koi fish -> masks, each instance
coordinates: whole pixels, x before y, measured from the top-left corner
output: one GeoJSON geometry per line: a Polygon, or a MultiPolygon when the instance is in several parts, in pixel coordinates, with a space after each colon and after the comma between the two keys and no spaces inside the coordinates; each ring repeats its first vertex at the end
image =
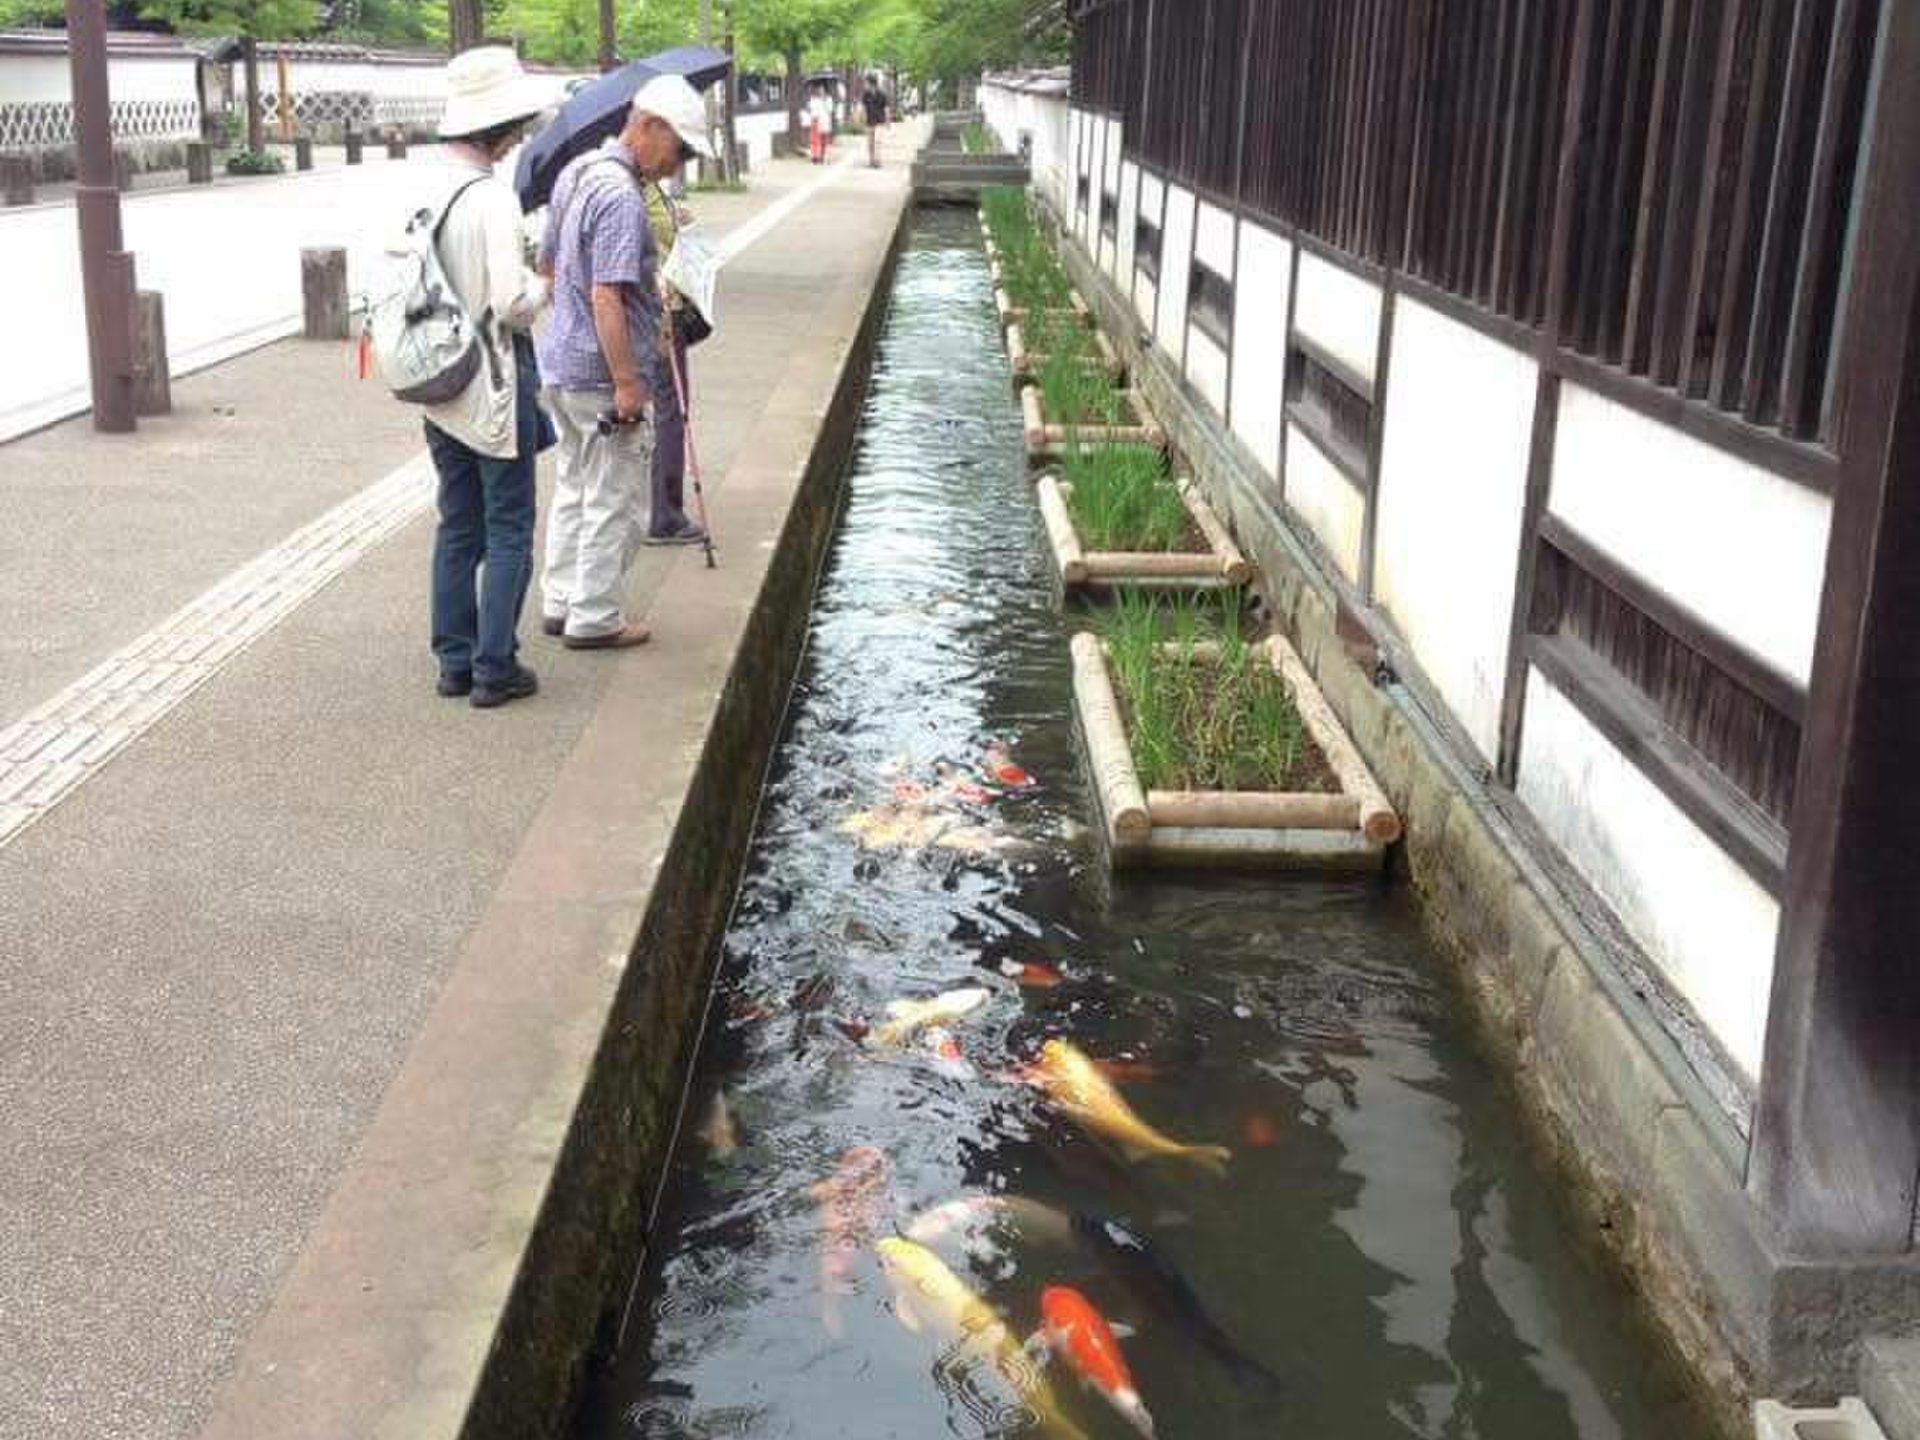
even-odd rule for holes
{"type": "Polygon", "coordinates": [[[892,1186],[891,1165],[884,1153],[871,1146],[855,1146],[845,1152],[833,1176],[812,1186],[810,1193],[818,1204],[822,1236],[819,1267],[823,1326],[835,1340],[844,1334],[839,1312],[839,1299],[852,1291],[850,1282],[856,1257],[871,1240],[880,1223],[892,1186]]]}
{"type": "Polygon", "coordinates": [[[977,1248],[975,1241],[980,1231],[995,1225],[1005,1225],[1016,1231],[1022,1239],[1061,1246],[1076,1243],[1072,1217],[1034,1200],[1008,1195],[979,1195],[959,1197],[928,1209],[912,1219],[903,1232],[915,1242],[929,1247],[955,1236],[965,1237],[969,1251],[977,1248]]]}
{"type": "Polygon", "coordinates": [[[966,1058],[961,1044],[952,1031],[943,1026],[931,1026],[922,1035],[922,1045],[933,1058],[933,1068],[939,1073],[955,1079],[969,1080],[977,1077],[975,1068],[966,1058]]]}
{"type": "Polygon", "coordinates": [[[945,992],[926,1001],[894,1000],[886,1008],[888,1020],[872,1029],[867,1036],[869,1045],[898,1048],[917,1032],[930,1026],[943,1025],[961,1019],[987,1003],[991,996],[989,991],[978,987],[967,987],[945,992]]]}
{"type": "Polygon", "coordinates": [[[1116,1221],[1075,1214],[1070,1225],[1082,1249],[1124,1285],[1136,1302],[1193,1336],[1201,1347],[1243,1384],[1253,1384],[1275,1393],[1284,1387],[1271,1369],[1248,1356],[1209,1314],[1185,1278],[1142,1236],[1116,1221]]]}
{"type": "Polygon", "coordinates": [[[1065,1040],[1054,1038],[1043,1044],[1040,1061],[1027,1071],[1027,1078],[1046,1092],[1053,1104],[1083,1128],[1113,1141],[1129,1159],[1174,1158],[1188,1161],[1223,1179],[1232,1153],[1225,1146],[1185,1144],[1174,1140],[1151,1127],[1137,1115],[1087,1056],[1065,1040]]]}
{"type": "Polygon", "coordinates": [[[1247,1145],[1254,1148],[1273,1148],[1281,1143],[1282,1135],[1278,1123],[1268,1113],[1257,1111],[1248,1114],[1244,1119],[1242,1128],[1243,1138],[1247,1145]]]}
{"type": "Polygon", "coordinates": [[[1014,788],[1027,788],[1034,783],[1032,776],[1015,762],[1005,747],[994,745],[987,749],[984,756],[984,772],[996,782],[1014,788]]]}
{"type": "Polygon", "coordinates": [[[1001,973],[1025,988],[1047,989],[1056,988],[1065,981],[1061,971],[1053,966],[1040,962],[1021,962],[1009,959],[1001,962],[1000,969],[1001,973]]]}
{"type": "Polygon", "coordinates": [[[932,809],[920,805],[891,803],[856,812],[839,823],[838,830],[855,838],[865,850],[908,850],[936,848],[970,854],[1002,854],[1018,852],[1028,848],[1022,842],[981,825],[969,823],[962,814],[932,809]]]}
{"type": "Polygon", "coordinates": [[[732,1155],[738,1148],[738,1132],[723,1091],[716,1091],[698,1135],[716,1156],[732,1155]]]}
{"type": "Polygon", "coordinates": [[[1067,1286],[1048,1286],[1041,1295],[1042,1335],[1048,1348],[1067,1361],[1084,1383],[1110,1404],[1140,1435],[1154,1437],[1154,1420],[1143,1403],[1113,1331],[1107,1321],[1083,1294],[1067,1286]]]}
{"type": "Polygon", "coordinates": [[[963,1355],[976,1364],[988,1366],[1031,1408],[1043,1428],[1061,1440],[1087,1440],[1084,1434],[1061,1410],[1049,1383],[997,1311],[967,1286],[930,1250],[906,1238],[892,1236],[881,1239],[875,1247],[882,1269],[894,1292],[894,1315],[910,1332],[931,1334],[947,1352],[963,1355]]]}
{"type": "Polygon", "coordinates": [[[1098,1072],[1107,1079],[1116,1083],[1154,1080],[1160,1076],[1159,1068],[1150,1062],[1127,1059],[1104,1059],[1092,1062],[1098,1072]]]}

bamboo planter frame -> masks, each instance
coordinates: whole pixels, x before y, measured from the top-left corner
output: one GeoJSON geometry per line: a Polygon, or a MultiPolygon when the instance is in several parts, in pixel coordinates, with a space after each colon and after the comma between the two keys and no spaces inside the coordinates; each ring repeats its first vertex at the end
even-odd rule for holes
{"type": "Polygon", "coordinates": [[[1118,392],[1135,417],[1134,424],[1086,424],[1070,425],[1050,420],[1044,413],[1041,392],[1037,385],[1028,383],[1021,386],[1020,394],[1027,450],[1031,460],[1057,459],[1070,441],[1092,446],[1118,443],[1140,445],[1165,450],[1167,443],[1166,431],[1147,412],[1137,391],[1123,390],[1118,392]]]}
{"type": "Polygon", "coordinates": [[[1206,550],[1171,552],[1086,550],[1071,517],[1069,483],[1050,472],[1041,474],[1036,482],[1038,504],[1058,573],[1066,590],[1132,585],[1148,588],[1193,589],[1232,587],[1249,583],[1253,569],[1197,486],[1185,480],[1175,482],[1187,511],[1207,544],[1206,550]]]}
{"type": "MultiPolygon", "coordinates": [[[[1074,699],[1111,864],[1117,869],[1144,866],[1243,867],[1378,872],[1387,847],[1401,837],[1402,823],[1291,645],[1277,634],[1262,643],[1275,670],[1288,685],[1304,724],[1340,785],[1338,792],[1218,791],[1145,791],[1140,784],[1103,644],[1093,634],[1081,632],[1071,642],[1074,699]]],[[[1192,663],[1217,661],[1219,647],[1195,646],[1192,663]]],[[[1162,653],[1180,654],[1179,646],[1166,646],[1162,653]]]]}
{"type": "MultiPolygon", "coordinates": [[[[1030,351],[1026,345],[1024,321],[1015,321],[1005,326],[1006,347],[1015,378],[1016,384],[1035,375],[1048,358],[1046,354],[1030,351]]],[[[1098,358],[1090,362],[1098,365],[1117,383],[1125,378],[1128,367],[1103,331],[1096,328],[1090,332],[1098,358]]]]}

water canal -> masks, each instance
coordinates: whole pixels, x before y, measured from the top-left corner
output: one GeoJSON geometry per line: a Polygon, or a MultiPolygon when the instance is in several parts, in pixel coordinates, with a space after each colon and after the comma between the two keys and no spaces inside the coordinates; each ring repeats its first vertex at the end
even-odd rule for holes
{"type": "Polygon", "coordinates": [[[902,255],[851,473],[847,507],[813,617],[807,656],[730,930],[701,1066],[647,1270],[614,1364],[584,1405],[578,1437],[978,1437],[1136,1432],[1061,1362],[986,1361],[991,1328],[982,1311],[971,1343],[941,1335],[943,1317],[900,1255],[932,1254],[1023,1338],[1038,1329],[1046,1287],[1069,1286],[1118,1332],[1122,1352],[1159,1436],[1511,1437],[1511,1440],[1707,1435],[1629,1312],[1565,1229],[1565,1217],[1530,1164],[1505,1090],[1474,1050],[1406,893],[1382,884],[1239,878],[1111,882],[1081,824],[1088,813],[1069,717],[1066,640],[1032,514],[1018,422],[971,212],[924,212],[902,255]],[[1131,1163],[1062,1117],[1032,1080],[1031,1065],[1051,1036],[1102,1062],[1127,1102],[1157,1130],[1228,1147],[1227,1179],[1190,1158],[1131,1163]],[[890,1003],[979,988],[988,998],[962,1017],[884,1042],[890,1003]],[[1021,1386],[1044,1372],[1060,1413],[1044,1424],[1021,1386]],[[924,1252],[889,1251],[893,1278],[872,1245],[899,1232],[926,1241],[924,1252]],[[947,1205],[960,1197],[1016,1197],[1007,1207],[947,1205]]]}

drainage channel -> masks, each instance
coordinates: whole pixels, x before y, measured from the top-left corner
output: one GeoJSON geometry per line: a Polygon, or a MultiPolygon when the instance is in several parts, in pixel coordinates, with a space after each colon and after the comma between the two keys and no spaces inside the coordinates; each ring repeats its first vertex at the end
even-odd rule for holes
{"type": "Polygon", "coordinates": [[[916,216],[902,255],[852,462],[846,511],[814,610],[810,641],[723,954],[699,1071],[651,1253],[612,1364],[596,1378],[573,1428],[576,1437],[890,1437],[1138,1434],[1240,1436],[1665,1438],[1711,1432],[1532,1167],[1509,1094],[1478,1055],[1405,890],[1377,884],[1259,877],[1111,881],[1082,824],[1090,810],[1071,736],[1066,621],[1054,606],[974,214],[946,209],[916,216]],[[1138,1160],[1067,1119],[1046,1084],[1073,1057],[1085,1057],[1148,1125],[1192,1150],[1138,1160]],[[1102,1392],[1031,1336],[1091,1311],[1108,1321],[1139,1402],[1102,1392]]]}

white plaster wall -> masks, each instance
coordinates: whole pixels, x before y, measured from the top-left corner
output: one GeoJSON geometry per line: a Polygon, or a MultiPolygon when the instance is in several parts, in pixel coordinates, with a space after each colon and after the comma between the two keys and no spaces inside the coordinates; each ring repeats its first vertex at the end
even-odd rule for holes
{"type": "Polygon", "coordinates": [[[1235,298],[1234,356],[1230,413],[1233,429],[1271,477],[1279,477],[1286,348],[1286,320],[1293,248],[1287,240],[1258,224],[1245,220],[1241,225],[1235,298]]]}
{"type": "MultiPolygon", "coordinates": [[[[189,56],[109,56],[109,89],[114,101],[147,100],[196,100],[195,61],[189,56]]],[[[66,53],[0,56],[0,105],[39,103],[68,103],[71,98],[71,70],[66,53]]]]}
{"type": "Polygon", "coordinates": [[[1358,580],[1365,501],[1357,487],[1326,457],[1312,438],[1297,425],[1287,424],[1285,502],[1320,541],[1349,580],[1358,580]]]}
{"type": "Polygon", "coordinates": [[[1200,396],[1223,418],[1227,413],[1228,361],[1227,352],[1197,328],[1190,328],[1187,344],[1187,377],[1200,396]]]}
{"type": "Polygon", "coordinates": [[[1234,217],[1229,211],[1201,201],[1197,211],[1193,257],[1231,282],[1234,277],[1234,217]]]}
{"type": "Polygon", "coordinates": [[[1375,544],[1375,597],[1391,614],[1429,679],[1488,762],[1497,758],[1506,661],[1538,370],[1532,358],[1413,301],[1396,302],[1385,407],[1375,544]]]}
{"type": "MultiPolygon", "coordinates": [[[[1134,307],[1142,323],[1150,332],[1154,325],[1158,296],[1158,284],[1136,270],[1134,281],[1134,307]]],[[[1139,185],[1138,214],[1146,216],[1150,219],[1161,216],[1165,192],[1164,183],[1157,177],[1142,170],[1139,185]]],[[[1164,257],[1161,272],[1165,273],[1164,257]]],[[[1165,250],[1163,233],[1163,258],[1165,250]]]]}
{"type": "Polygon", "coordinates": [[[1119,227],[1117,254],[1113,277],[1124,294],[1130,287],[1135,256],[1135,230],[1139,209],[1140,172],[1136,165],[1123,161],[1121,169],[1119,227]]]}
{"type": "Polygon", "coordinates": [[[1191,255],[1196,208],[1195,195],[1176,185],[1169,185],[1167,192],[1166,222],[1163,228],[1160,274],[1161,295],[1156,326],[1156,337],[1160,345],[1176,363],[1180,363],[1186,324],[1191,255]]]}
{"type": "Polygon", "coordinates": [[[1071,228],[1084,244],[1088,241],[1092,196],[1089,180],[1088,208],[1080,208],[1078,177],[1090,176],[1092,118],[1083,110],[1075,110],[1074,149],[1072,170],[1073,220],[1071,228]]]}
{"type": "Polygon", "coordinates": [[[1828,499],[1570,383],[1561,392],[1549,512],[1718,630],[1802,684],[1808,679],[1817,623],[1831,508],[1828,499]]]}
{"type": "Polygon", "coordinates": [[[1374,380],[1382,310],[1381,288],[1303,249],[1300,257],[1294,317],[1295,330],[1307,336],[1369,382],[1374,380]]]}
{"type": "Polygon", "coordinates": [[[1611,907],[1651,960],[1719,1041],[1750,1082],[1758,1079],[1769,1002],[1779,910],[1773,899],[1679,810],[1542,675],[1530,671],[1518,787],[1521,798],[1556,844],[1611,907]]]}

